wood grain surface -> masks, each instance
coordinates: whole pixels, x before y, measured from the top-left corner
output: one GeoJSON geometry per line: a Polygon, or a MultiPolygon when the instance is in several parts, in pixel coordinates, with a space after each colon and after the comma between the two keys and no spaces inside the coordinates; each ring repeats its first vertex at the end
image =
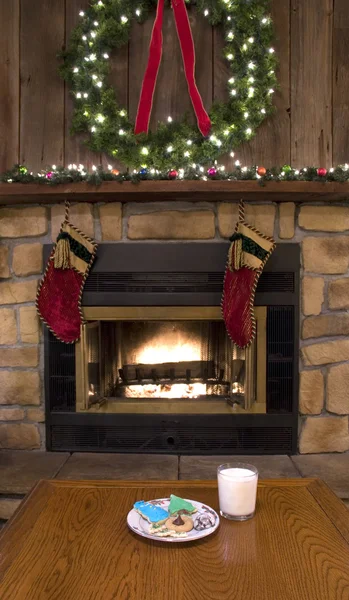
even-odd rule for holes
{"type": "Polygon", "coordinates": [[[19,108],[20,104],[19,83],[19,59],[20,55],[19,36],[19,24],[20,4],[19,0],[0,0],[0,25],[1,29],[0,42],[0,154],[0,171],[4,171],[10,164],[14,164],[18,162],[19,154],[19,108]]]}
{"type": "Polygon", "coordinates": [[[316,480],[263,480],[259,486],[256,516],[248,522],[238,523],[222,519],[217,533],[200,541],[186,544],[164,544],[139,537],[128,529],[126,522],[127,513],[136,500],[164,497],[172,493],[201,501],[218,510],[218,496],[215,482],[40,482],[12,519],[0,539],[0,600],[141,600],[200,600],[204,599],[239,600],[349,600],[349,541],[346,537],[349,525],[349,515],[345,516],[342,504],[326,486],[316,480]]]}

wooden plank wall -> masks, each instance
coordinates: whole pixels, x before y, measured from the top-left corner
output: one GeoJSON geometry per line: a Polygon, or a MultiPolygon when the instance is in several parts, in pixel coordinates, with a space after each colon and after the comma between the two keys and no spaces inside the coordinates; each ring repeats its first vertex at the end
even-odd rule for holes
{"type": "MultiPolygon", "coordinates": [[[[277,40],[275,44],[280,60],[279,78],[280,89],[275,95],[276,114],[260,127],[256,137],[236,151],[236,156],[245,164],[281,165],[290,163],[296,167],[307,165],[329,166],[349,161],[349,0],[271,0],[277,40]]],[[[57,54],[64,45],[78,19],[78,12],[88,5],[89,0],[0,0],[0,172],[18,162],[24,163],[33,171],[51,164],[83,163],[88,166],[109,162],[108,157],[93,154],[83,144],[82,136],[71,137],[69,133],[72,105],[69,93],[57,72],[57,54]]],[[[164,20],[164,52],[155,95],[151,125],[155,128],[157,120],[166,120],[169,115],[175,119],[191,108],[184,77],[180,51],[171,10],[166,8],[164,20]]],[[[222,54],[223,39],[219,29],[212,30],[205,19],[190,8],[189,13],[197,54],[197,80],[205,105],[209,107],[213,99],[224,99],[227,70],[222,54]]],[[[116,89],[120,100],[127,107],[133,119],[136,113],[152,24],[151,19],[143,25],[133,24],[130,43],[113,55],[110,80],[116,89]]],[[[229,167],[233,159],[223,159],[229,167]]]]}

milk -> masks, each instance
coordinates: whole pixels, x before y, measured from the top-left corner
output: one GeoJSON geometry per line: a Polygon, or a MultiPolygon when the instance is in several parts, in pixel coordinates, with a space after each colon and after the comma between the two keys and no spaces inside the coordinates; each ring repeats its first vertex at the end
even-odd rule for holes
{"type": "Polygon", "coordinates": [[[258,475],[258,471],[252,467],[254,470],[240,466],[234,467],[227,465],[222,465],[218,470],[218,480],[219,502],[221,514],[226,517],[238,520],[243,520],[253,516],[255,509],[257,491],[258,475]]]}

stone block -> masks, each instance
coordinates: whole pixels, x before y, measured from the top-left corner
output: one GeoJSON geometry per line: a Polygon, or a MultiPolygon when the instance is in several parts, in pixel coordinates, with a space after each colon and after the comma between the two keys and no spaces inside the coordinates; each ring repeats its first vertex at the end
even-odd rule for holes
{"type": "Polygon", "coordinates": [[[304,269],[307,272],[327,274],[337,274],[344,273],[348,270],[349,260],[349,236],[337,236],[333,237],[308,237],[303,240],[302,247],[304,269]]]}
{"type": "Polygon", "coordinates": [[[160,211],[151,213],[135,215],[130,216],[128,220],[128,239],[138,239],[212,239],[215,235],[215,217],[213,212],[209,210],[193,211],[160,211]]]}
{"type": "Polygon", "coordinates": [[[39,408],[28,408],[27,411],[27,419],[33,422],[36,422],[40,423],[45,421],[45,413],[43,409],[39,408]]]}
{"type": "Polygon", "coordinates": [[[39,375],[37,372],[29,371],[0,371],[0,405],[11,405],[15,404],[24,405],[40,405],[40,384],[39,375]]]}
{"type": "Polygon", "coordinates": [[[26,276],[41,273],[43,269],[43,245],[39,243],[33,244],[23,244],[16,246],[13,251],[13,259],[12,264],[13,272],[18,276],[26,276]]]}
{"type": "Polygon", "coordinates": [[[299,217],[299,226],[307,230],[330,232],[342,232],[349,229],[349,207],[341,207],[328,205],[326,206],[316,206],[309,205],[301,207],[299,217]]]}
{"type": "Polygon", "coordinates": [[[255,465],[259,472],[259,476],[263,479],[288,477],[295,478],[299,477],[298,472],[292,463],[289,457],[283,455],[263,456],[230,456],[225,455],[221,456],[180,456],[179,477],[180,480],[216,480],[217,476],[217,467],[232,460],[237,460],[240,462],[255,465]]]}
{"type": "Polygon", "coordinates": [[[4,245],[0,245],[0,278],[6,279],[7,278],[11,277],[9,266],[9,249],[8,247],[4,245]]]}
{"type": "Polygon", "coordinates": [[[0,311],[0,344],[8,345],[15,344],[17,340],[17,331],[16,318],[15,311],[11,308],[2,308],[0,311]]]}
{"type": "Polygon", "coordinates": [[[324,403],[324,378],[322,372],[319,370],[301,371],[300,378],[300,386],[299,409],[300,413],[305,414],[318,414],[322,411],[324,403]]]}
{"type": "Polygon", "coordinates": [[[349,278],[340,279],[329,281],[329,288],[328,292],[329,306],[330,309],[349,309],[349,278]]]}
{"type": "Polygon", "coordinates": [[[25,415],[24,410],[20,408],[1,408],[0,411],[0,421],[16,421],[24,419],[25,415]]]}
{"type": "Polygon", "coordinates": [[[307,417],[304,423],[300,434],[299,449],[301,454],[306,454],[326,452],[346,452],[349,448],[348,417],[323,417],[307,417]]]}
{"type": "Polygon", "coordinates": [[[34,347],[8,348],[1,349],[0,356],[0,367],[34,367],[38,366],[39,357],[38,346],[34,347]]]}
{"type": "Polygon", "coordinates": [[[69,456],[69,453],[31,452],[9,451],[5,453],[0,453],[0,494],[25,494],[32,489],[38,480],[43,479],[51,479],[55,477],[69,456]]]}
{"type": "Polygon", "coordinates": [[[349,396],[348,392],[349,388],[349,363],[334,366],[329,369],[327,381],[327,398],[326,407],[329,412],[340,414],[349,414],[349,396]]]}
{"type": "Polygon", "coordinates": [[[35,306],[26,306],[19,309],[20,325],[20,335],[22,342],[26,343],[35,344],[39,342],[39,333],[40,329],[39,320],[35,306]]]}
{"type": "Polygon", "coordinates": [[[321,479],[341,498],[349,498],[349,454],[325,454],[292,456],[292,460],[296,465],[303,477],[307,477],[311,478],[316,477],[321,479]]]}
{"type": "MultiPolygon", "coordinates": [[[[262,233],[268,236],[274,236],[274,231],[275,215],[276,209],[274,205],[260,204],[257,205],[247,204],[245,206],[245,218],[248,223],[258,229],[262,233]]],[[[238,203],[220,203],[218,207],[218,218],[219,232],[222,237],[229,238],[235,230],[236,223],[238,219],[238,203]]]]}
{"type": "Polygon", "coordinates": [[[29,280],[31,281],[17,282],[4,282],[0,283],[0,304],[15,304],[27,302],[31,302],[35,301],[37,292],[38,282],[37,280],[29,280]]]}
{"type": "Polygon", "coordinates": [[[343,314],[345,313],[333,315],[329,314],[310,317],[303,321],[302,332],[302,338],[305,339],[328,336],[349,335],[349,314],[343,314]]]}
{"type": "Polygon", "coordinates": [[[103,205],[99,206],[99,212],[102,236],[102,241],[114,241],[122,239],[122,203],[108,203],[103,205]]]}
{"type": "Polygon", "coordinates": [[[39,432],[36,426],[31,424],[22,423],[18,424],[0,424],[0,449],[10,449],[27,450],[40,448],[40,437],[39,432]]]}
{"type": "Polygon", "coordinates": [[[281,202],[279,206],[279,237],[282,239],[293,239],[295,232],[295,203],[291,202],[281,202]]]}
{"type": "MultiPolygon", "coordinates": [[[[88,203],[79,203],[70,207],[70,222],[79,229],[86,235],[92,237],[94,236],[93,206],[88,203]]],[[[61,225],[64,219],[65,210],[65,206],[61,204],[62,205],[56,205],[51,208],[51,229],[52,241],[56,241],[61,225]]]]}
{"type": "Polygon", "coordinates": [[[46,208],[37,206],[39,207],[15,208],[0,208],[0,238],[8,238],[31,237],[40,236],[46,234],[48,226],[46,212],[46,208]]]}
{"type": "Polygon", "coordinates": [[[14,499],[0,498],[0,519],[6,520],[10,519],[16,510],[20,505],[22,501],[21,499],[14,499]]]}
{"type": "Polygon", "coordinates": [[[178,470],[178,457],[173,455],[142,455],[141,461],[138,455],[132,454],[124,454],[74,453],[65,464],[59,474],[60,479],[76,480],[91,479],[98,479],[145,480],[177,480],[178,470]]]}
{"type": "Polygon", "coordinates": [[[303,347],[301,351],[305,366],[315,366],[345,361],[349,360],[349,340],[337,340],[327,342],[319,343],[303,347]]]}
{"type": "Polygon", "coordinates": [[[323,302],[324,302],[324,279],[319,277],[308,277],[304,276],[302,283],[302,302],[303,312],[305,316],[312,315],[316,315],[320,314],[323,302]]]}

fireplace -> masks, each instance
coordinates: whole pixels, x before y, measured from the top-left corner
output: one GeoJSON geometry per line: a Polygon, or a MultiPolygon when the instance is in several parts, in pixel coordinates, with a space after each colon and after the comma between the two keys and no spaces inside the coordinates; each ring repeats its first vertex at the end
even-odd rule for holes
{"type": "Polygon", "coordinates": [[[221,291],[228,243],[212,243],[169,243],[105,244],[100,246],[98,258],[86,283],[83,299],[84,323],[79,343],[74,346],[63,345],[47,331],[45,339],[45,372],[47,419],[47,443],[50,450],[184,453],[205,454],[291,453],[296,451],[297,439],[299,256],[299,247],[295,244],[278,245],[259,281],[256,297],[257,334],[254,343],[246,350],[238,349],[227,336],[220,312],[221,291]]]}

